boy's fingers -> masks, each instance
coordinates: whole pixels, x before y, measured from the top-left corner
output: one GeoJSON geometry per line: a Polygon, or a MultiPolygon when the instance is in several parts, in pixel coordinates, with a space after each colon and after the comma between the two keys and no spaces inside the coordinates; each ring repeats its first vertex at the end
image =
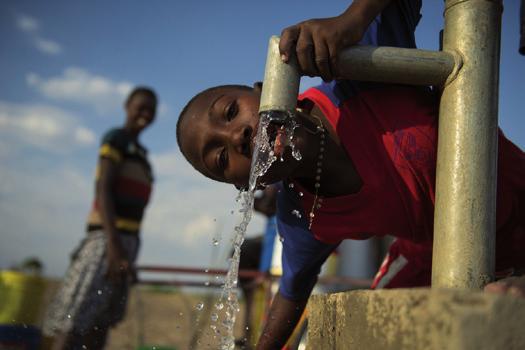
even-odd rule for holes
{"type": "Polygon", "coordinates": [[[499,294],[504,293],[507,289],[507,287],[505,283],[498,282],[494,282],[489,284],[488,284],[484,287],[484,291],[486,292],[499,294]]]}
{"type": "Polygon", "coordinates": [[[326,42],[322,41],[317,43],[315,47],[315,62],[320,75],[324,81],[331,81],[333,78],[333,76],[330,65],[329,52],[328,48],[325,43],[326,42]]]}
{"type": "Polygon", "coordinates": [[[319,74],[315,60],[315,46],[310,35],[305,33],[302,33],[297,42],[296,48],[297,56],[298,63],[301,70],[304,75],[314,76],[318,76],[319,74]]]}
{"type": "Polygon", "coordinates": [[[288,62],[298,38],[300,33],[300,27],[296,25],[286,28],[282,31],[280,40],[279,45],[279,49],[283,62],[288,62]]]}
{"type": "Polygon", "coordinates": [[[339,47],[337,45],[328,43],[329,59],[329,63],[331,71],[332,76],[332,80],[336,78],[336,69],[338,65],[338,55],[340,51],[339,47]]]}
{"type": "Polygon", "coordinates": [[[508,293],[511,295],[518,297],[525,297],[525,291],[522,287],[518,286],[512,286],[508,289],[508,293]]]}

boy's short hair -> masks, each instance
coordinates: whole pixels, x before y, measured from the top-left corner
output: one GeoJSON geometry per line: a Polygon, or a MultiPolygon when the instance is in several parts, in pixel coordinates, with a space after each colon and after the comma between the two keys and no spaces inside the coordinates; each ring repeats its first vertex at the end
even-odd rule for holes
{"type": "Polygon", "coordinates": [[[179,117],[176,126],[176,137],[178,146],[181,152],[188,161],[188,158],[184,151],[183,151],[180,139],[181,139],[181,125],[183,120],[189,109],[196,99],[205,94],[212,92],[216,90],[225,88],[230,89],[252,90],[253,88],[249,86],[243,85],[230,84],[226,85],[222,85],[216,86],[203,90],[192,97],[189,101],[184,107],[179,115],[179,117]]]}
{"type": "Polygon", "coordinates": [[[142,94],[151,97],[155,102],[157,105],[158,100],[157,96],[153,89],[150,88],[145,86],[137,86],[130,92],[125,102],[126,107],[134,97],[142,94]]]}

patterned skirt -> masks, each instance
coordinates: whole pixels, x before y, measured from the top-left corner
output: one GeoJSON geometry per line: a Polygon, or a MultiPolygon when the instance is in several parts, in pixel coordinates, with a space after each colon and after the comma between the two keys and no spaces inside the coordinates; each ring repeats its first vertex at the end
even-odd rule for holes
{"type": "MultiPolygon", "coordinates": [[[[61,286],[48,308],[43,327],[43,333],[47,336],[53,336],[59,333],[72,333],[80,335],[88,333],[93,330],[107,328],[116,324],[124,317],[130,283],[129,281],[116,285],[106,279],[107,263],[106,253],[107,241],[106,234],[101,230],[88,232],[86,237],[72,255],[72,260],[61,286]]],[[[119,235],[123,246],[133,264],[136,259],[140,243],[138,236],[126,234],[119,235]]]]}

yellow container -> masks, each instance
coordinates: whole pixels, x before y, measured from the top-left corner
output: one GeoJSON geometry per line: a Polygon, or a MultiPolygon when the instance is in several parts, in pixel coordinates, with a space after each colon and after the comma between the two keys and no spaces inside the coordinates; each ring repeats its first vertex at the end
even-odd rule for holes
{"type": "Polygon", "coordinates": [[[45,290],[46,282],[42,277],[24,274],[20,272],[4,270],[0,272],[0,324],[16,324],[37,325],[42,305],[42,301],[45,290]]]}

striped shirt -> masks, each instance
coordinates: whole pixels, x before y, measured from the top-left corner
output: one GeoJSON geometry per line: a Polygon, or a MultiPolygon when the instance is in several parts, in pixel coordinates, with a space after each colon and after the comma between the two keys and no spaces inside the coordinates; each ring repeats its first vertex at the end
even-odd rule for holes
{"type": "MultiPolygon", "coordinates": [[[[124,129],[117,128],[109,130],[104,136],[99,151],[99,159],[109,159],[117,165],[117,172],[112,191],[115,208],[115,227],[120,231],[136,234],[138,233],[145,208],[149,200],[153,181],[152,169],[147,159],[147,150],[143,147],[124,129]]],[[[99,209],[100,205],[96,196],[87,221],[88,231],[102,229],[102,221],[99,209]]],[[[96,182],[98,181],[100,173],[100,164],[97,168],[96,182]]]]}

